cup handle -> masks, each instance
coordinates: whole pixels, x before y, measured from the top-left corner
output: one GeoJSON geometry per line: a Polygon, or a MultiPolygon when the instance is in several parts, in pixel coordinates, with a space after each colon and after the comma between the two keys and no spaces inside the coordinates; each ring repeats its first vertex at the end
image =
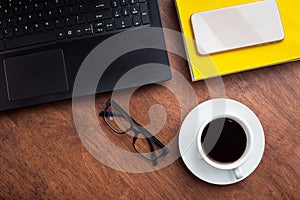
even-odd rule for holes
{"type": "Polygon", "coordinates": [[[234,174],[236,179],[241,179],[243,177],[243,173],[240,167],[233,169],[234,174]]]}

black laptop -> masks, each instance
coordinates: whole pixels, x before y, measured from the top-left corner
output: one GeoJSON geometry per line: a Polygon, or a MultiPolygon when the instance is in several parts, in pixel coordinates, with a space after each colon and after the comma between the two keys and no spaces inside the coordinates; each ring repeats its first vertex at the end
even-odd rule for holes
{"type": "MultiPolygon", "coordinates": [[[[121,32],[152,27],[162,27],[157,0],[1,0],[0,5],[0,111],[71,98],[75,79],[79,69],[86,57],[94,48],[105,40],[121,32]]],[[[122,75],[136,66],[148,63],[159,63],[169,67],[167,52],[162,50],[148,48],[134,51],[121,56],[113,62],[105,72],[105,76],[101,77],[96,93],[111,91],[122,75]]],[[[140,81],[135,84],[124,85],[123,88],[165,81],[171,78],[170,67],[164,68],[154,68],[151,76],[144,75],[142,84],[140,81]]],[[[102,52],[98,52],[100,59],[102,52]]]]}

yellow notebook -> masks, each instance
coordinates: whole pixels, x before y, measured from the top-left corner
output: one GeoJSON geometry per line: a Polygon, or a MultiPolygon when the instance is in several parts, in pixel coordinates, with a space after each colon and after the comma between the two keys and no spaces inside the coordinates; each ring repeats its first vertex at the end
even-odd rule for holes
{"type": "Polygon", "coordinates": [[[285,37],[283,41],[257,46],[250,47],[213,54],[209,56],[203,56],[198,53],[196,48],[190,19],[192,14],[202,11],[209,10],[231,6],[247,3],[254,2],[254,0],[175,0],[176,4],[182,31],[184,36],[184,40],[192,78],[193,81],[242,71],[262,67],[268,66],[289,61],[300,59],[300,22],[299,18],[300,4],[300,0],[277,0],[278,5],[285,33],[285,37]]]}

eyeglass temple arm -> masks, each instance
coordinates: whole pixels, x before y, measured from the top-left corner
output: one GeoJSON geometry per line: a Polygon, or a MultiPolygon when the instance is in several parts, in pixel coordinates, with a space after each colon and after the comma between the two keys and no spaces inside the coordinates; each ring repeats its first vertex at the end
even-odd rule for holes
{"type": "MultiPolygon", "coordinates": [[[[153,148],[152,144],[150,144],[150,148],[151,152],[150,151],[151,155],[152,159],[151,159],[153,166],[156,166],[158,162],[157,161],[157,157],[155,153],[154,146],[153,148]]],[[[134,144],[138,138],[139,137],[135,136],[133,138],[133,146],[136,151],[136,152],[140,153],[139,152],[136,148],[134,144]]]]}
{"type": "Polygon", "coordinates": [[[141,128],[144,132],[148,134],[147,136],[146,134],[147,137],[161,148],[163,148],[166,152],[166,154],[170,152],[169,151],[168,148],[153,135],[146,129],[140,124],[131,117],[130,117],[133,122],[141,128]]]}

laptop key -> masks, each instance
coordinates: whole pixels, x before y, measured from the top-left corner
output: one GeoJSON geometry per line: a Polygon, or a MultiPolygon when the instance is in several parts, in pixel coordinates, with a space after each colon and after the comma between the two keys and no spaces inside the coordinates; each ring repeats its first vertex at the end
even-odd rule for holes
{"type": "Polygon", "coordinates": [[[76,27],[75,30],[77,38],[78,37],[83,36],[84,35],[84,31],[82,27],[76,27]]]}
{"type": "Polygon", "coordinates": [[[140,3],[140,8],[142,19],[142,23],[144,24],[148,24],[150,23],[149,14],[148,8],[146,3],[140,3]]]}
{"type": "Polygon", "coordinates": [[[62,29],[63,30],[59,30],[56,32],[56,36],[58,40],[61,40],[66,38],[66,31],[62,29]]]}
{"type": "Polygon", "coordinates": [[[56,7],[60,7],[64,5],[64,0],[54,0],[55,5],[56,7]]]}
{"type": "Polygon", "coordinates": [[[93,30],[91,25],[87,25],[83,26],[83,28],[85,35],[89,35],[93,34],[93,30]]]}
{"type": "Polygon", "coordinates": [[[115,20],[115,25],[117,29],[120,29],[130,27],[132,26],[131,18],[127,17],[128,18],[119,19],[115,20]]]}
{"type": "Polygon", "coordinates": [[[128,5],[129,1],[127,0],[119,0],[121,1],[121,5],[124,6],[124,5],[128,5]]]}
{"type": "Polygon", "coordinates": [[[130,0],[130,4],[136,4],[138,0],[130,0]]]}
{"type": "Polygon", "coordinates": [[[34,26],[36,32],[41,32],[45,30],[45,28],[44,24],[40,23],[35,23],[34,26]]]}
{"type": "Polygon", "coordinates": [[[114,28],[113,21],[111,20],[107,20],[105,23],[105,28],[107,31],[111,31],[115,29],[114,28]]]}
{"type": "Polygon", "coordinates": [[[104,32],[104,28],[94,28],[95,33],[100,33],[104,32]]]}
{"type": "Polygon", "coordinates": [[[34,9],[35,11],[39,11],[43,10],[44,6],[45,5],[41,2],[36,2],[34,5],[34,9]]]}
{"type": "Polygon", "coordinates": [[[136,15],[132,17],[133,23],[134,26],[138,26],[141,25],[141,19],[139,15],[136,15]]]}
{"type": "Polygon", "coordinates": [[[8,28],[4,30],[4,36],[7,38],[13,37],[13,29],[12,28],[8,28]]]}
{"type": "Polygon", "coordinates": [[[139,9],[138,5],[132,5],[131,8],[131,14],[134,15],[138,14],[139,13],[139,9]]]}
{"type": "Polygon", "coordinates": [[[80,12],[79,7],[77,6],[73,6],[69,8],[69,13],[72,15],[79,14],[80,12]]]}
{"type": "Polygon", "coordinates": [[[130,8],[127,6],[126,6],[122,8],[122,15],[125,16],[129,16],[130,12],[130,8]]]}
{"type": "Polygon", "coordinates": [[[84,15],[78,15],[77,18],[77,24],[81,24],[86,22],[86,16],[84,15]]]}
{"type": "Polygon", "coordinates": [[[69,38],[73,38],[75,35],[75,31],[73,29],[69,29],[65,32],[67,32],[67,37],[69,38]]]}
{"type": "Polygon", "coordinates": [[[76,3],[75,0],[65,0],[66,4],[68,5],[72,5],[76,3]]]}
{"type": "Polygon", "coordinates": [[[65,23],[63,19],[57,19],[56,21],[55,19],[55,24],[56,28],[63,28],[65,25],[65,23]]]}
{"type": "Polygon", "coordinates": [[[119,6],[119,1],[117,0],[111,0],[111,4],[113,8],[114,6],[114,8],[119,6]]]}
{"type": "Polygon", "coordinates": [[[91,22],[99,20],[107,19],[112,18],[112,14],[109,10],[105,10],[105,11],[93,13],[88,15],[87,18],[89,22],[91,22]]]}
{"type": "Polygon", "coordinates": [[[51,21],[47,21],[44,23],[46,30],[51,30],[55,28],[55,26],[53,22],[51,21]]]}
{"type": "Polygon", "coordinates": [[[14,28],[14,32],[16,36],[20,36],[23,35],[24,31],[23,32],[23,28],[19,27],[15,27],[17,28],[14,28]]]}
{"type": "Polygon", "coordinates": [[[53,0],[49,0],[44,3],[46,9],[51,9],[55,7],[54,2],[53,0]]]}
{"type": "Polygon", "coordinates": [[[89,12],[89,5],[83,4],[81,5],[79,5],[80,12],[82,13],[89,12]]]}
{"type": "Polygon", "coordinates": [[[6,28],[7,24],[6,26],[6,21],[4,19],[0,19],[0,28],[6,28]]]}
{"type": "Polygon", "coordinates": [[[106,9],[110,7],[110,3],[108,1],[100,0],[95,3],[92,3],[91,6],[91,10],[94,11],[99,10],[106,9]]]}
{"type": "Polygon", "coordinates": [[[65,18],[65,21],[67,25],[67,26],[71,26],[76,24],[77,20],[77,17],[75,16],[72,16],[65,18]]]}
{"type": "Polygon", "coordinates": [[[97,22],[93,24],[93,27],[96,28],[103,28],[104,24],[103,26],[103,22],[97,22]]]}
{"type": "Polygon", "coordinates": [[[113,16],[116,18],[121,16],[121,10],[122,9],[117,8],[113,9],[112,13],[113,11],[113,16]]]}
{"type": "Polygon", "coordinates": [[[31,23],[30,25],[25,25],[24,28],[25,34],[29,34],[34,32],[34,27],[31,23]]]}

